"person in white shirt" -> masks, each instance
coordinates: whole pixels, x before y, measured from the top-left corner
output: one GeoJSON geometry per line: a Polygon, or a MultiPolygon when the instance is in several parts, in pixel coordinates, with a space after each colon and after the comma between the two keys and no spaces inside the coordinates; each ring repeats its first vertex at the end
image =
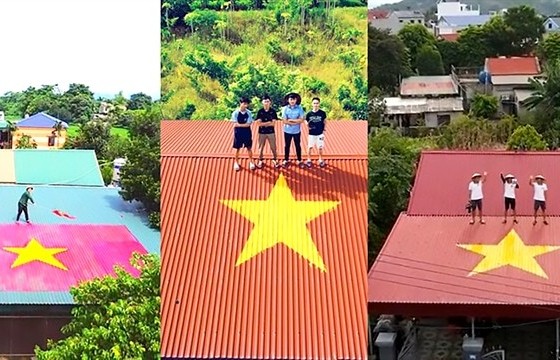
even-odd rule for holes
{"type": "Polygon", "coordinates": [[[543,224],[548,225],[547,217],[546,212],[546,193],[548,189],[546,182],[545,184],[546,179],[541,175],[536,175],[533,181],[533,176],[530,177],[529,181],[530,185],[534,187],[534,218],[533,225],[536,225],[537,221],[537,214],[539,209],[543,210],[542,211],[543,217],[543,224]]]}
{"type": "Polygon", "coordinates": [[[503,174],[499,174],[504,185],[504,190],[505,208],[504,219],[501,223],[507,223],[507,218],[508,210],[512,209],[513,217],[513,222],[517,224],[518,222],[516,218],[516,189],[518,189],[519,185],[514,175],[510,174],[503,176],[503,174]]]}
{"type": "Polygon", "coordinates": [[[469,197],[471,208],[472,220],[471,218],[470,224],[474,224],[476,216],[476,209],[478,209],[479,220],[481,224],[485,224],[482,213],[482,203],[483,195],[482,186],[485,181],[487,176],[487,172],[484,172],[483,176],[479,173],[474,173],[471,178],[468,188],[469,192],[469,197]]]}

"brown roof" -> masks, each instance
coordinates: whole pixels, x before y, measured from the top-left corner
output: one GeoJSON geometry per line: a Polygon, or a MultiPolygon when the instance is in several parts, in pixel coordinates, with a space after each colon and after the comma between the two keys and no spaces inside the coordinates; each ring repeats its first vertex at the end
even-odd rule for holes
{"type": "Polygon", "coordinates": [[[266,168],[252,172],[245,169],[235,172],[232,168],[231,123],[216,121],[163,121],[162,126],[162,280],[161,299],[162,336],[161,349],[163,358],[248,359],[366,359],[366,334],[367,312],[364,302],[366,296],[367,206],[367,126],[365,122],[332,121],[328,124],[327,147],[330,157],[326,168],[299,169],[294,166],[283,169],[266,168]]]}
{"type": "Polygon", "coordinates": [[[452,34],[441,34],[437,37],[440,39],[446,41],[453,42],[457,42],[459,35],[458,33],[454,33],[452,34]]]}
{"type": "Polygon", "coordinates": [[[388,17],[390,13],[388,10],[368,10],[368,20],[370,21],[376,19],[384,19],[388,17]]]}
{"type": "Polygon", "coordinates": [[[402,79],[400,93],[402,96],[427,95],[454,95],[458,94],[458,87],[451,76],[448,75],[444,76],[415,76],[402,79]]]}
{"type": "Polygon", "coordinates": [[[485,62],[485,68],[492,76],[503,75],[537,75],[541,73],[539,62],[537,57],[501,57],[497,58],[487,58],[485,62]]]}

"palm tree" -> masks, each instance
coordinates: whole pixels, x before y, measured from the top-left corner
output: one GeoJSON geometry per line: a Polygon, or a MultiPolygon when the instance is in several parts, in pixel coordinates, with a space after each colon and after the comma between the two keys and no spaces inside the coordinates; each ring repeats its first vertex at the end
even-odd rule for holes
{"type": "Polygon", "coordinates": [[[529,110],[539,107],[548,113],[560,109],[560,60],[558,60],[545,66],[545,79],[531,79],[530,81],[533,93],[526,101],[526,105],[529,110]]]}
{"type": "Polygon", "coordinates": [[[65,127],[63,122],[59,120],[53,126],[54,131],[52,132],[56,133],[56,146],[58,149],[59,142],[59,138],[61,135],[61,134],[65,127]]]}

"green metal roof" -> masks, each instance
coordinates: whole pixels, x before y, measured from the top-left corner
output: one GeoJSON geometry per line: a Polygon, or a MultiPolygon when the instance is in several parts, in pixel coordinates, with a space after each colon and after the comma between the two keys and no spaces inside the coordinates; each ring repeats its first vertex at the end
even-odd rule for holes
{"type": "Polygon", "coordinates": [[[23,150],[14,150],[16,183],[21,184],[67,185],[98,186],[104,186],[103,180],[96,156],[94,150],[41,150],[35,149],[23,150]]]}

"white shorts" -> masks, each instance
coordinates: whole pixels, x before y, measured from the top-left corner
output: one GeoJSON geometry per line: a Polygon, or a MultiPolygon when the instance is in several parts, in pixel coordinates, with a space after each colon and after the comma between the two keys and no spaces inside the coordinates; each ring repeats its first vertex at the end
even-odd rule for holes
{"type": "Polygon", "coordinates": [[[320,134],[322,135],[309,135],[308,138],[308,148],[311,148],[316,147],[319,149],[323,149],[324,147],[324,138],[325,138],[324,134],[320,134]]]}

